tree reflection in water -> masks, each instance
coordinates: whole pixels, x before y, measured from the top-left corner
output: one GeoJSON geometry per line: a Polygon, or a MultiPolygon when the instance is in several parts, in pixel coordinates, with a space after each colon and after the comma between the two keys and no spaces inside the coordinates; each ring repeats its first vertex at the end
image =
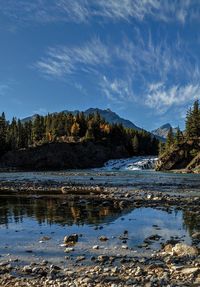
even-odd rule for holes
{"type": "Polygon", "coordinates": [[[36,198],[32,197],[2,196],[0,199],[0,224],[6,225],[8,227],[10,223],[18,223],[22,222],[26,218],[34,218],[40,225],[44,223],[49,225],[53,224],[66,225],[70,225],[77,224],[75,225],[92,224],[98,224],[102,222],[109,222],[122,215],[122,213],[126,213],[131,210],[122,211],[116,203],[112,201],[103,202],[99,200],[74,200],[61,197],[42,197],[36,198]]]}

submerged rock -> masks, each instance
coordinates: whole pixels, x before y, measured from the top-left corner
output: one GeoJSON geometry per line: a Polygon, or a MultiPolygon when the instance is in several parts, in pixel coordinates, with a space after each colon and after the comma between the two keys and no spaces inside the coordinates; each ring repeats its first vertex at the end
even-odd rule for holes
{"type": "Polygon", "coordinates": [[[105,236],[100,236],[99,239],[101,241],[107,241],[109,239],[105,236]]]}
{"type": "Polygon", "coordinates": [[[71,234],[73,235],[65,236],[63,241],[65,242],[63,243],[68,245],[69,244],[74,244],[78,242],[78,234],[71,234]]]}

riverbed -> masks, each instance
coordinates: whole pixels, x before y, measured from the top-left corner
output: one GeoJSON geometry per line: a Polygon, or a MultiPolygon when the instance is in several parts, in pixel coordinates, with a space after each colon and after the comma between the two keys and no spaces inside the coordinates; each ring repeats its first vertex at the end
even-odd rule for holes
{"type": "MultiPolygon", "coordinates": [[[[193,235],[200,232],[199,196],[200,188],[200,176],[192,174],[176,174],[156,172],[150,169],[146,170],[116,170],[102,169],[50,172],[22,172],[0,173],[1,192],[0,197],[0,262],[5,263],[11,262],[13,270],[10,274],[16,273],[15,265],[21,268],[28,265],[45,263],[57,266],[62,269],[67,268],[76,269],[105,264],[111,266],[120,267],[123,262],[131,262],[137,258],[144,261],[156,255],[168,242],[181,243],[189,245],[195,245],[198,249],[200,245],[198,240],[194,241],[193,235]],[[76,234],[79,239],[71,246],[65,246],[63,237],[76,234]],[[102,256],[113,258],[107,262],[99,261],[102,256]],[[88,191],[80,194],[80,187],[88,191]],[[97,187],[101,187],[100,192],[96,193],[97,187]],[[63,194],[66,185],[68,192],[63,194]],[[56,192],[52,194],[52,186],[56,192]],[[19,189],[23,185],[23,192],[19,189]],[[69,192],[71,186],[73,192],[69,192]]],[[[107,285],[98,286],[111,286],[111,282],[107,285]]]]}

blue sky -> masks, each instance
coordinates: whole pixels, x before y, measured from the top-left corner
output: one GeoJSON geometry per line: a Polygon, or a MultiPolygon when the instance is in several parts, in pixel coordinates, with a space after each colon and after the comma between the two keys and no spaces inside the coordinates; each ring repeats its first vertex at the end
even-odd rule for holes
{"type": "Polygon", "coordinates": [[[84,110],[90,107],[109,108],[125,118],[129,119],[139,126],[149,130],[153,129],[167,122],[183,127],[185,112],[194,100],[200,97],[200,0],[194,0],[33,0],[0,0],[0,88],[1,110],[5,112],[8,117],[16,116],[22,118],[35,113],[45,114],[49,112],[80,109],[84,110]]]}

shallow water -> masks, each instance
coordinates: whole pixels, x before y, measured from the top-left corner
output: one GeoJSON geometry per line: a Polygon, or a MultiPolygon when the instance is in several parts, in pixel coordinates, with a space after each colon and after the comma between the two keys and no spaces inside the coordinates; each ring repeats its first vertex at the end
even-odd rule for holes
{"type": "Polygon", "coordinates": [[[155,249],[159,248],[161,243],[173,237],[182,238],[183,242],[191,243],[190,233],[195,230],[199,229],[195,226],[190,226],[190,220],[185,220],[185,214],[180,210],[172,209],[167,211],[163,209],[143,208],[121,210],[117,209],[111,204],[81,200],[68,202],[62,197],[43,197],[36,199],[31,197],[27,198],[6,196],[0,198],[0,260],[4,260],[10,258],[18,258],[24,262],[31,261],[39,261],[45,259],[58,264],[62,261],[66,264],[74,262],[75,258],[80,255],[85,255],[89,259],[92,255],[107,254],[122,254],[135,255],[147,252],[151,252],[155,249]],[[60,246],[63,242],[64,236],[74,233],[79,234],[79,240],[74,248],[75,250],[69,254],[64,253],[64,247],[60,246]],[[160,240],[152,242],[150,251],[145,248],[140,248],[137,246],[142,244],[145,238],[156,233],[161,236],[160,240]],[[128,239],[126,244],[131,249],[127,250],[122,249],[123,242],[118,237],[128,230],[128,239]],[[106,236],[110,239],[105,242],[100,242],[98,238],[102,235],[106,236]],[[91,249],[95,245],[99,245],[101,249],[97,250],[91,249]],[[70,259],[66,260],[65,255],[70,255],[70,259]],[[50,237],[45,241],[44,236],[50,237]]]}
{"type": "Polygon", "coordinates": [[[47,181],[62,184],[76,184],[97,185],[95,184],[106,186],[121,186],[130,187],[133,189],[139,189],[154,190],[166,192],[170,191],[173,192],[179,191],[182,192],[200,192],[200,174],[178,174],[172,173],[156,172],[153,170],[122,171],[112,171],[98,170],[94,170],[86,170],[46,172],[20,172],[0,173],[0,181],[4,180],[9,181],[24,181],[22,180],[38,182],[47,181]]]}
{"type": "MultiPolygon", "coordinates": [[[[143,208],[120,210],[113,202],[88,200],[70,201],[63,196],[31,196],[23,197],[19,195],[0,195],[0,260],[19,258],[22,262],[48,260],[57,264],[63,261],[65,265],[73,264],[77,256],[82,255],[86,256],[84,263],[90,262],[89,257],[101,254],[137,256],[151,253],[160,247],[162,243],[171,238],[177,238],[191,244],[191,234],[195,231],[200,231],[200,226],[191,213],[173,208],[167,210],[163,209],[143,208]],[[79,241],[74,247],[74,251],[68,254],[64,253],[63,237],[74,233],[79,234],[79,241]],[[160,240],[154,241],[147,247],[141,247],[145,238],[156,233],[161,236],[160,240]],[[128,233],[128,241],[124,243],[119,238],[127,229],[128,233]],[[102,235],[107,236],[109,240],[101,243],[98,238],[102,235]],[[100,245],[99,250],[93,250],[93,245],[100,245]],[[122,248],[123,244],[127,244],[128,250],[122,248]]],[[[70,184],[78,184],[126,187],[131,189],[170,192],[185,194],[199,194],[200,188],[200,175],[188,174],[177,174],[156,172],[152,170],[137,170],[133,171],[123,170],[117,171],[101,169],[85,170],[50,172],[24,172],[0,173],[0,181],[24,182],[43,182],[48,185],[52,183],[61,185],[70,184]]]]}

